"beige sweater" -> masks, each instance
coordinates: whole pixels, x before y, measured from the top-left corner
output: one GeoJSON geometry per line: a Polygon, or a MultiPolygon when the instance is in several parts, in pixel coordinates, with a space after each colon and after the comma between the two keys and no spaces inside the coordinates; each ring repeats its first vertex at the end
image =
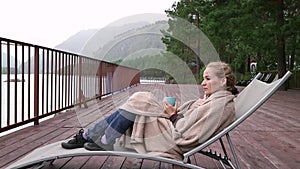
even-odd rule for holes
{"type": "Polygon", "coordinates": [[[203,105],[196,107],[191,105],[197,100],[187,102],[178,108],[178,114],[180,114],[184,117],[178,120],[175,127],[163,111],[162,101],[156,99],[154,95],[149,92],[138,92],[132,95],[125,104],[119,108],[133,113],[137,115],[132,129],[125,137],[118,142],[127,148],[132,148],[139,153],[144,153],[166,157],[181,160],[182,158],[182,154],[199,145],[234,121],[235,117],[234,103],[233,101],[234,97],[229,91],[218,91],[207,98],[203,105]]]}

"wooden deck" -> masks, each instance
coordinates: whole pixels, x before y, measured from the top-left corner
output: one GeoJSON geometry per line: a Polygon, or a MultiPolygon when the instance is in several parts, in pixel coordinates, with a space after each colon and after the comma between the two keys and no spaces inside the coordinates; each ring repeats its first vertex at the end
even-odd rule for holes
{"type": "MultiPolygon", "coordinates": [[[[242,168],[279,168],[292,169],[299,168],[300,162],[300,90],[290,90],[288,91],[278,91],[260,108],[249,118],[231,133],[232,140],[237,152],[242,168]]],[[[192,91],[192,87],[188,85],[179,86],[175,85],[148,84],[146,85],[140,85],[93,103],[89,103],[89,108],[76,109],[55,116],[55,117],[40,123],[38,126],[32,126],[1,137],[0,138],[0,168],[4,168],[22,157],[36,148],[47,144],[71,138],[82,126],[85,128],[97,122],[100,118],[113,112],[132,92],[144,90],[153,91],[159,94],[174,95],[183,100],[189,99],[187,95],[195,98],[198,94],[192,91]]],[[[172,165],[154,161],[112,156],[90,156],[67,158],[55,160],[53,164],[44,166],[43,169],[56,168],[68,169],[87,168],[145,168],[172,168],[172,165]]],[[[190,161],[206,168],[221,168],[220,163],[197,153],[190,161]]],[[[220,148],[216,144],[211,147],[220,148]]],[[[198,90],[202,93],[201,89],[198,90]]]]}

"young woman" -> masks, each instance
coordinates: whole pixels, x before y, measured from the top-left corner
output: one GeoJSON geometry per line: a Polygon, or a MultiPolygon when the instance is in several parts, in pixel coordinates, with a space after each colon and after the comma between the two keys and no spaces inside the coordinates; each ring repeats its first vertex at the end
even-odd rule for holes
{"type": "Polygon", "coordinates": [[[204,91],[204,97],[197,100],[189,101],[178,107],[178,101],[173,107],[165,99],[162,104],[149,92],[137,92],[130,97],[125,104],[121,106],[118,110],[86,131],[81,130],[71,140],[62,143],[62,147],[68,149],[83,147],[89,150],[112,150],[117,138],[124,138],[117,141],[123,146],[121,147],[130,148],[140,153],[144,153],[178,159],[182,159],[182,154],[197,146],[227,126],[235,120],[235,112],[233,99],[235,98],[231,91],[235,91],[235,77],[231,69],[228,64],[221,62],[212,62],[206,66],[203,76],[202,86],[204,91]],[[130,132],[125,132],[129,129],[130,127],[130,132]]]}

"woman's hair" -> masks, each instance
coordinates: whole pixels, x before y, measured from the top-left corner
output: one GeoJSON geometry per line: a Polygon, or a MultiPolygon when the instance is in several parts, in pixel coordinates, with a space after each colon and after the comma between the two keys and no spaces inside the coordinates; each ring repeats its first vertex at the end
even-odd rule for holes
{"type": "MultiPolygon", "coordinates": [[[[213,69],[216,76],[218,76],[220,78],[226,77],[227,81],[226,87],[227,85],[227,90],[232,92],[235,91],[236,91],[235,85],[236,81],[235,76],[233,72],[228,64],[223,62],[211,62],[206,66],[207,68],[209,67],[213,69]]],[[[233,94],[235,94],[234,92],[233,94]]]]}

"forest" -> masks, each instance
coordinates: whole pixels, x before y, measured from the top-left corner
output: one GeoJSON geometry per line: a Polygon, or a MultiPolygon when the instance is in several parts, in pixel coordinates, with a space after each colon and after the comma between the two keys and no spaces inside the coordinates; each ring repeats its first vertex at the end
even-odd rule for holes
{"type": "Polygon", "coordinates": [[[180,56],[189,63],[194,62],[197,66],[197,70],[196,74],[198,75],[203,65],[199,59],[201,53],[192,52],[196,50],[189,50],[191,47],[174,38],[174,34],[180,34],[184,31],[177,31],[177,26],[178,18],[182,18],[193,24],[205,34],[214,46],[221,60],[231,64],[235,68],[237,72],[244,74],[250,71],[250,63],[254,61],[257,62],[257,68],[259,71],[276,70],[280,78],[287,70],[292,70],[299,69],[300,57],[300,28],[300,1],[294,0],[202,0],[183,0],[174,3],[172,7],[165,12],[170,16],[169,23],[169,29],[164,34],[163,42],[167,45],[167,50],[180,56]]]}
{"type": "MultiPolygon", "coordinates": [[[[131,60],[121,60],[121,64],[137,68],[142,70],[142,76],[156,77],[162,75],[174,81],[174,74],[177,76],[175,81],[179,83],[191,83],[192,79],[196,79],[197,83],[201,83],[201,71],[209,61],[220,60],[229,63],[235,72],[237,77],[237,81],[248,79],[255,75],[258,72],[275,72],[280,79],[288,70],[299,72],[300,66],[300,1],[294,0],[192,0],[181,0],[173,4],[170,8],[165,11],[169,17],[168,24],[168,29],[160,31],[163,35],[161,39],[166,47],[166,52],[162,52],[154,56],[145,56],[131,60]],[[188,67],[195,77],[191,78],[187,78],[190,72],[183,68],[183,63],[188,67]],[[256,67],[255,71],[249,69],[251,63],[255,63],[256,67]],[[179,59],[183,62],[174,62],[179,59]]],[[[294,81],[298,80],[293,77],[294,81]]]]}

